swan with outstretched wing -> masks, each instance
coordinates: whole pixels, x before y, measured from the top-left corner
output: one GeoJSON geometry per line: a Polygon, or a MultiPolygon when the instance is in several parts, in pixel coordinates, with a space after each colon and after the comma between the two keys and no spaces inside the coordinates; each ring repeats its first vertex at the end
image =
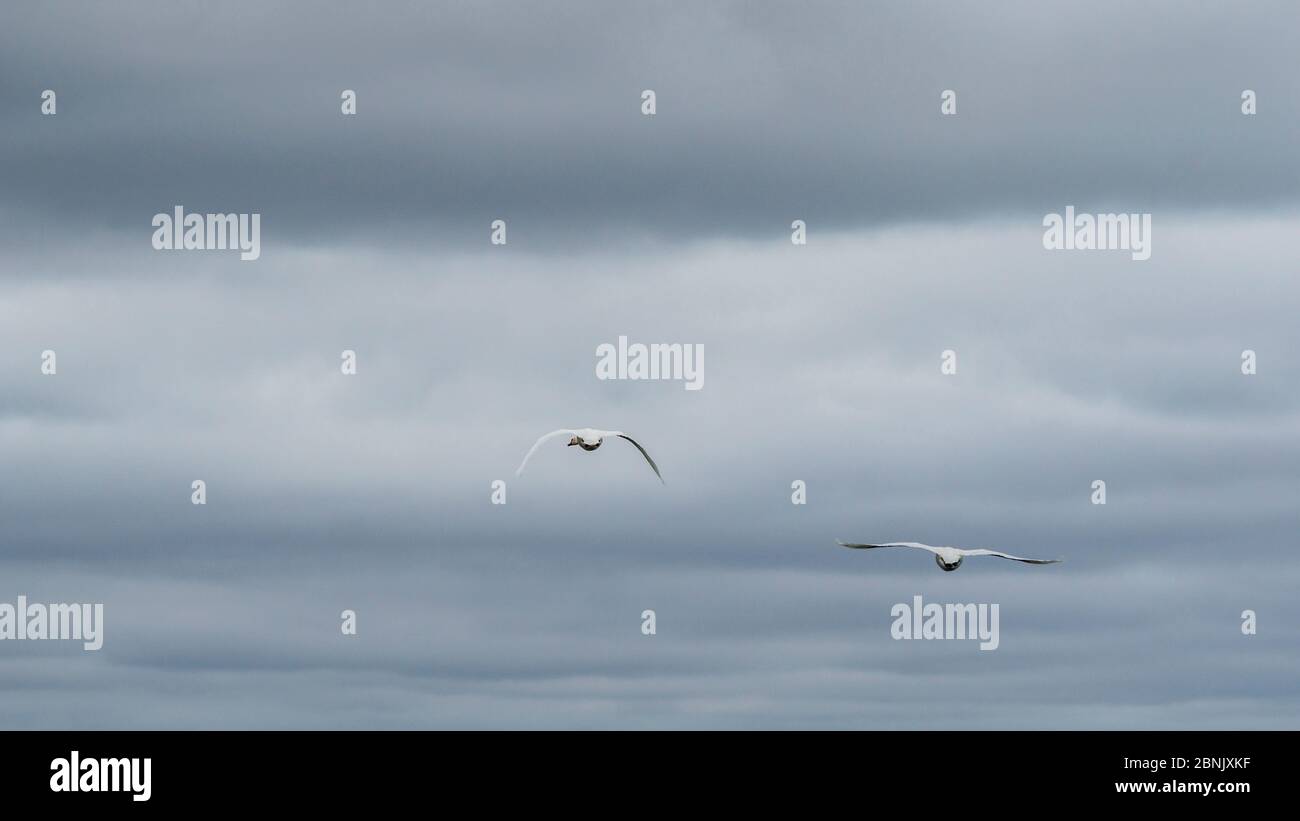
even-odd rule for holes
{"type": "Polygon", "coordinates": [[[631,437],[620,431],[608,431],[587,428],[583,429],[558,429],[540,437],[530,449],[516,472],[517,476],[521,475],[530,459],[543,444],[553,439],[564,436],[570,437],[567,446],[578,446],[585,451],[595,451],[608,437],[616,437],[628,441],[640,452],[663,484],[664,480],[656,463],[643,446],[631,437]]]}
{"type": "Polygon", "coordinates": [[[848,543],[836,540],[840,546],[856,549],[869,549],[891,547],[901,547],[925,550],[933,554],[938,565],[945,571],[952,571],[958,568],[966,556],[992,556],[1037,565],[1059,563],[1060,559],[1036,559],[1019,557],[1003,552],[986,549],[964,549],[947,546],[932,546],[915,542],[895,542],[870,544],[862,543],[848,543]]]}

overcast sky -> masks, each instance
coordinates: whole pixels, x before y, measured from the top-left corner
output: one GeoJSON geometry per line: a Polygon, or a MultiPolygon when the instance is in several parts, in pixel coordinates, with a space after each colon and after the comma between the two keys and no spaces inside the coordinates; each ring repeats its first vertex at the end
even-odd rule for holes
{"type": "Polygon", "coordinates": [[[76,642],[0,642],[0,726],[8,728],[841,728],[1300,728],[1300,564],[1296,560],[1300,466],[1300,154],[1300,12],[1293,3],[1035,3],[213,3],[10,4],[0,18],[0,602],[104,602],[104,649],[89,654],[76,642]],[[261,256],[152,250],[152,217],[179,204],[190,211],[261,213],[261,256]],[[1153,214],[1152,259],[1121,252],[1044,251],[1042,218],[1066,208],[1153,214]],[[1000,604],[1000,647],[890,639],[893,604],[924,600],[1000,604]],[[596,379],[596,347],[618,339],[705,345],[705,386],[596,379]],[[973,558],[952,574],[912,551],[844,551],[836,540],[919,540],[1066,560],[1047,567],[973,558]],[[629,431],[656,457],[667,485],[622,441],[588,454],[552,442],[517,480],[513,469],[539,434],[582,425],[629,431]],[[507,220],[508,245],[490,245],[489,223],[507,220]],[[341,635],[341,610],[357,611],[358,636],[341,635]],[[939,114],[943,89],[957,91],[957,116],[939,114]],[[358,375],[340,374],[342,350],[358,352],[358,375]],[[807,246],[790,244],[792,220],[808,222],[807,246]],[[192,480],[208,482],[207,506],[190,504],[192,480]],[[340,114],[341,90],[357,91],[357,115],[340,114]],[[490,504],[494,479],[508,480],[507,505],[490,504]],[[57,91],[57,115],[40,114],[42,90],[57,91]],[[641,115],[641,90],[657,91],[657,114],[641,115]],[[657,635],[641,635],[642,610],[657,611],[657,635]],[[1257,92],[1258,114],[1241,114],[1242,89],[1257,92]],[[958,374],[939,373],[945,349],[957,351],[958,374]],[[807,482],[808,504],[791,505],[792,481],[807,482]],[[1241,634],[1244,609],[1258,613],[1258,635],[1241,634]],[[58,375],[40,373],[45,349],[57,351],[58,375]],[[1257,352],[1258,374],[1240,373],[1244,349],[1257,352]],[[1107,505],[1090,503],[1095,479],[1107,482],[1107,505]]]}

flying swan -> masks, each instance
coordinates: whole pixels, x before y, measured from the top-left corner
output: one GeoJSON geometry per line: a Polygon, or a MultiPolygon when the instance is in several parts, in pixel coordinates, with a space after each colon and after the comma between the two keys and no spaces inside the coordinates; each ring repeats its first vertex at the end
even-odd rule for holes
{"type": "Polygon", "coordinates": [[[955,571],[966,556],[993,556],[1035,565],[1058,563],[1059,559],[1048,560],[1024,558],[997,551],[985,549],[963,549],[947,546],[934,546],[913,542],[902,542],[871,544],[849,543],[837,540],[838,545],[848,548],[867,549],[890,547],[904,547],[922,549],[934,554],[936,563],[945,571],[955,571]]]}
{"type": "Polygon", "coordinates": [[[586,451],[593,451],[600,447],[606,437],[616,437],[624,439],[634,445],[649,464],[662,483],[664,482],[658,466],[642,446],[629,436],[620,431],[606,431],[587,428],[589,429],[562,429],[551,432],[539,438],[528,452],[523,461],[516,472],[516,476],[520,476],[529,460],[544,442],[559,436],[566,435],[570,437],[569,446],[577,445],[586,451]]]}

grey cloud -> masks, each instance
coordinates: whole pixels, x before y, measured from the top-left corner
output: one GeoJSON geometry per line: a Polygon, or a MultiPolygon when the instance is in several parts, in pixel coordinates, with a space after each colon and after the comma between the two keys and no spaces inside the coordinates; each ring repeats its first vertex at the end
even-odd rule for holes
{"type": "Polygon", "coordinates": [[[269,3],[234,17],[226,7],[159,4],[120,9],[48,5],[12,13],[0,66],[0,99],[5,104],[6,207],[69,219],[72,226],[132,230],[175,203],[202,210],[259,211],[279,235],[314,242],[351,238],[432,245],[431,250],[471,248],[492,218],[507,217],[520,242],[564,247],[607,233],[685,237],[778,234],[796,216],[825,229],[1000,214],[1038,215],[1071,203],[1097,210],[1265,209],[1296,202],[1297,81],[1288,56],[1300,22],[1285,3],[1187,10],[1184,3],[1104,3],[1067,11],[1029,3],[1004,3],[1000,14],[962,4],[817,3],[796,8],[770,3],[629,6],[477,4],[369,8],[269,3]],[[57,123],[38,114],[36,94],[50,86],[62,94],[57,123]],[[358,90],[361,115],[341,118],[337,98],[344,87],[358,90]],[[959,116],[940,118],[937,95],[948,87],[959,91],[959,116]],[[660,94],[655,118],[639,115],[639,92],[648,86],[660,94]],[[1260,94],[1260,115],[1241,117],[1239,95],[1247,87],[1260,94]]]}
{"type": "Polygon", "coordinates": [[[80,7],[52,4],[9,12],[0,32],[0,244],[0,596],[106,603],[107,636],[96,655],[54,643],[0,643],[1,727],[1295,727],[1298,723],[1294,541],[1300,409],[1296,269],[1294,16],[1285,5],[1227,9],[1161,4],[1047,10],[1037,4],[815,4],[494,6],[477,4],[370,9],[297,5],[80,7]],[[195,209],[263,212],[263,257],[151,251],[149,216],[178,202],[195,209]],[[1043,251],[1040,218],[1065,206],[1154,211],[1154,257],[1043,251]],[[929,600],[1001,602],[1003,647],[988,655],[960,642],[892,642],[888,608],[920,592],[929,600]],[[706,345],[706,387],[596,380],[594,349],[619,337],[706,345]],[[945,575],[915,555],[842,551],[834,538],[913,538],[1065,557],[1051,569],[988,563],[945,575]],[[644,442],[665,471],[662,487],[629,448],[543,450],[519,480],[512,471],[538,434],[569,424],[620,427],[644,442]],[[60,114],[41,119],[35,105],[41,88],[59,88],[60,114]],[[487,220],[510,219],[510,245],[488,246],[487,220]],[[361,92],[358,118],[337,115],[339,89],[361,92]],[[960,91],[958,118],[938,117],[939,89],[960,91]],[[1261,92],[1254,120],[1236,112],[1242,87],[1261,92]],[[654,120],[636,112],[642,87],[661,95],[654,120]],[[360,636],[339,635],[341,609],[358,610],[360,636]],[[793,217],[810,221],[809,245],[789,245],[793,217]],[[638,614],[656,608],[660,634],[642,637],[638,614]],[[940,350],[958,351],[958,375],[939,375],[940,350]],[[1260,635],[1241,636],[1239,614],[1258,610],[1260,635]],[[209,482],[209,505],[188,504],[194,478],[209,482]],[[338,374],[341,350],[357,350],[359,374],[338,374]],[[39,353],[58,351],[59,375],[40,375],[39,353]],[[1242,349],[1259,352],[1259,374],[1239,374],[1242,349]],[[788,503],[793,479],[808,481],[809,505],[788,503]],[[508,480],[508,505],[489,504],[492,480],[508,480]],[[1095,478],[1109,482],[1105,508],[1087,500],[1095,478]]]}

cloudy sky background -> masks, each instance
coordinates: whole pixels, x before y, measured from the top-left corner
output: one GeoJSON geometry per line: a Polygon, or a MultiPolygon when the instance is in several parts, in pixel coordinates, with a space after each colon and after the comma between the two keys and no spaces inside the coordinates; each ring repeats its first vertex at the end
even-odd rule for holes
{"type": "Polygon", "coordinates": [[[668,727],[1061,728],[1300,727],[1300,565],[1295,559],[1300,479],[1299,251],[1300,13],[1293,4],[638,3],[337,5],[176,3],[14,5],[0,12],[0,598],[105,603],[105,645],[93,654],[73,642],[0,642],[0,725],[7,728],[668,727]],[[150,218],[178,204],[195,211],[262,213],[262,257],[152,251],[150,218]],[[1072,204],[1082,211],[1152,212],[1153,255],[1043,251],[1041,218],[1072,204]],[[889,608],[919,593],[929,602],[999,602],[1002,646],[891,640],[889,608]],[[597,381],[594,350],[617,339],[705,344],[705,384],[597,381]],[[1067,560],[1049,568],[986,560],[945,575],[924,555],[837,549],[835,538],[984,546],[1067,560]],[[541,451],[519,481],[512,472],[535,437],[560,426],[626,429],[650,448],[668,483],[662,487],[630,447],[541,451]],[[487,243],[494,218],[509,220],[509,245],[487,243]],[[958,90],[958,116],[940,117],[939,93],[958,90]],[[341,89],[358,91],[358,116],[339,115],[341,89]],[[509,479],[508,505],[489,504],[492,480],[509,479]],[[358,351],[359,375],[338,373],[341,350],[358,351]],[[342,609],[358,611],[359,636],[340,635],[342,609]],[[792,219],[809,222],[808,246],[789,244],[792,219]],[[958,375],[939,375],[940,351],[958,351],[958,375]],[[40,375],[40,351],[57,350],[59,375],[40,375]],[[1259,115],[1240,115],[1243,88],[1259,93],[1259,115]],[[1241,635],[1241,610],[1259,612],[1259,635],[1241,635]],[[641,89],[658,92],[658,115],[640,115],[641,89]],[[193,479],[208,481],[208,506],[189,504],[193,479]],[[58,115],[39,115],[44,88],[58,91],[58,115]],[[640,635],[643,609],[658,611],[658,636],[640,635]],[[1244,348],[1258,351],[1259,374],[1239,374],[1244,348]],[[808,482],[808,505],[790,505],[792,480],[808,482]],[[1092,480],[1107,480],[1108,505],[1090,504],[1092,480]]]}

